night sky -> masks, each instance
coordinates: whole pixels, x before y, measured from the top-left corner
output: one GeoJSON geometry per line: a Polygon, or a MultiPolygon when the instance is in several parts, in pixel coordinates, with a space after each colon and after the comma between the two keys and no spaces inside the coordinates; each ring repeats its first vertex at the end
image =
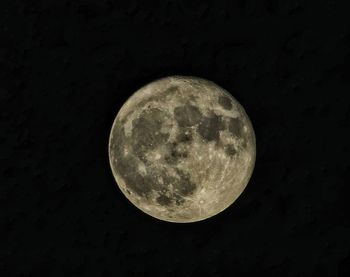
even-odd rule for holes
{"type": "Polygon", "coordinates": [[[265,274],[272,276],[350,276],[350,214],[348,210],[350,178],[349,148],[350,88],[350,19],[346,1],[305,1],[301,0],[267,1],[198,1],[115,1],[111,0],[81,1],[35,1],[1,0],[0,8],[0,276],[13,276],[247,276],[265,274]],[[115,184],[108,161],[108,138],[113,121],[119,109],[130,95],[146,83],[170,75],[190,75],[209,79],[226,89],[243,105],[255,129],[257,145],[256,165],[250,183],[236,202],[219,215],[198,223],[176,224],[157,220],[141,212],[128,201],[115,184]]]}

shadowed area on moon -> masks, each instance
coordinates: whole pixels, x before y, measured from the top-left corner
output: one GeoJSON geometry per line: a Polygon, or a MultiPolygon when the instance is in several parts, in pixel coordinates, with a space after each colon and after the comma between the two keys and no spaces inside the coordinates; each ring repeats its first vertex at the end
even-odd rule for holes
{"type": "Polygon", "coordinates": [[[224,109],[229,110],[232,108],[232,103],[230,99],[228,97],[224,96],[219,96],[218,101],[218,102],[224,109]]]}
{"type": "Polygon", "coordinates": [[[239,118],[230,118],[229,120],[228,129],[233,135],[237,137],[242,137],[240,136],[244,135],[243,133],[243,126],[244,126],[242,122],[239,118]]]}
{"type": "Polygon", "coordinates": [[[214,114],[209,117],[207,117],[203,116],[201,121],[198,127],[198,132],[201,136],[204,139],[208,141],[218,141],[219,139],[219,131],[224,129],[224,126],[221,118],[214,114]]]}
{"type": "Polygon", "coordinates": [[[168,118],[171,116],[166,112],[159,109],[153,108],[142,112],[139,118],[135,119],[133,122],[133,128],[132,132],[131,141],[133,148],[134,153],[141,159],[143,158],[142,154],[146,151],[153,149],[159,145],[165,143],[169,137],[169,133],[164,133],[160,132],[164,119],[168,118]]]}
{"type": "Polygon", "coordinates": [[[179,127],[187,127],[192,126],[200,122],[202,115],[198,108],[192,105],[183,105],[185,106],[181,106],[175,107],[174,112],[174,116],[177,122],[179,127]]]}

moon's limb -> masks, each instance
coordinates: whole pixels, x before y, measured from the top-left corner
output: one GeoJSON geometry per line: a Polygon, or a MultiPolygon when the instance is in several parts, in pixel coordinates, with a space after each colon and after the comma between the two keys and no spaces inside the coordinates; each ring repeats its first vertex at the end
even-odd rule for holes
{"type": "Polygon", "coordinates": [[[159,219],[174,222],[192,222],[202,220],[217,214],[225,209],[235,201],[247,185],[254,167],[256,151],[255,136],[252,125],[242,106],[226,91],[212,82],[199,78],[191,77],[173,76],[157,80],[143,87],[133,94],[121,108],[113,124],[109,141],[109,155],[111,168],[118,185],[126,197],[137,207],[146,213],[159,219]]]}

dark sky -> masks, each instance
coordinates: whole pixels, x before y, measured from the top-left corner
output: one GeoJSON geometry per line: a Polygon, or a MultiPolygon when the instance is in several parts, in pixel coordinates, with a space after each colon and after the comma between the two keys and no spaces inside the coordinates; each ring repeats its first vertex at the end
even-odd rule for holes
{"type": "Polygon", "coordinates": [[[202,1],[114,1],[110,0],[86,1],[5,1],[0,2],[0,162],[0,276],[199,276],[249,276],[253,274],[268,274],[272,276],[349,276],[350,248],[349,186],[350,181],[349,154],[350,30],[349,11],[344,1],[265,1],[211,1],[210,5],[202,1]],[[139,87],[155,79],[173,74],[198,76],[213,81],[227,90],[244,106],[255,128],[257,143],[257,159],[254,173],[245,191],[231,207],[209,220],[191,224],[174,224],[155,220],[130,204],[116,186],[108,162],[108,136],[115,115],[126,99],[139,87]]]}

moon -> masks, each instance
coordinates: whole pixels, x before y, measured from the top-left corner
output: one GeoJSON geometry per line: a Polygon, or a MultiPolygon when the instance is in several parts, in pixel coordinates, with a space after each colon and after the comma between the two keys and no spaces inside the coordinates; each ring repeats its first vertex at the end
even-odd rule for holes
{"type": "Polygon", "coordinates": [[[114,121],[109,138],[109,160],[113,175],[121,191],[132,204],[150,216],[165,221],[181,223],[200,221],[211,217],[226,209],[238,198],[248,183],[254,168],[256,153],[256,141],[252,124],[245,111],[236,99],[224,89],[212,82],[198,77],[180,76],[172,76],[156,80],[142,87],[131,96],[120,109],[114,121]]]}

